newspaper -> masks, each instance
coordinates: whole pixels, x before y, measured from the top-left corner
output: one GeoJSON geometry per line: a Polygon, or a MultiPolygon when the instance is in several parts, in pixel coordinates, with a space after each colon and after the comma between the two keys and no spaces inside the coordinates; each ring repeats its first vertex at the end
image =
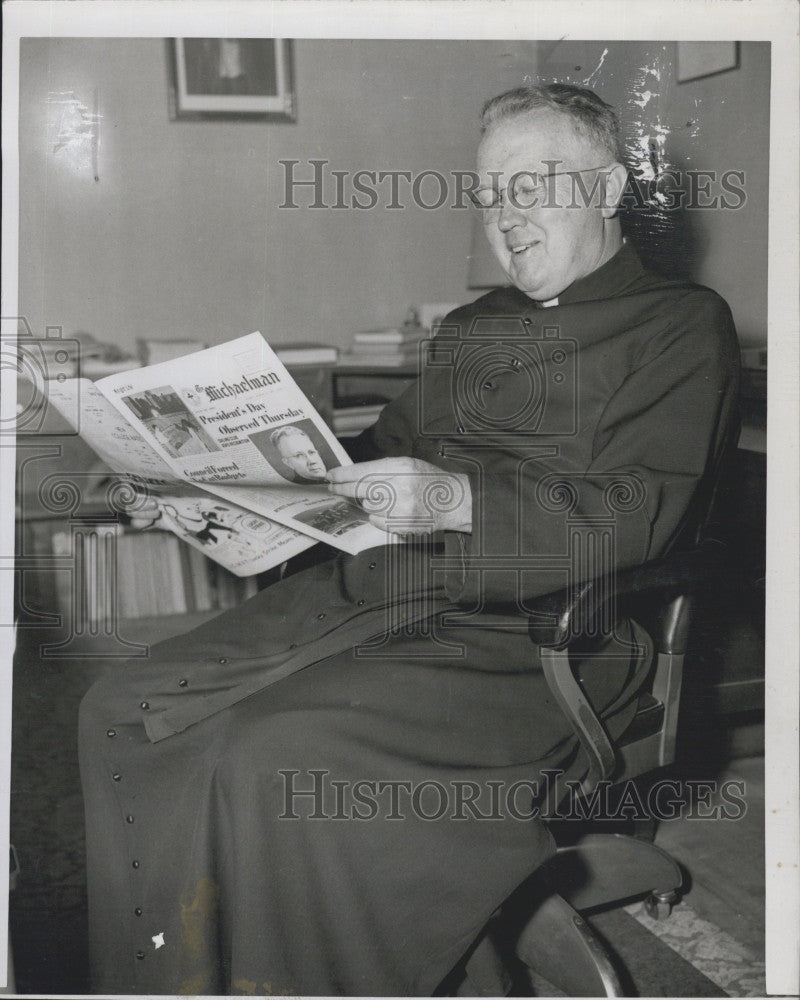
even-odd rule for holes
{"type": "Polygon", "coordinates": [[[370,524],[367,515],[355,502],[329,494],[324,477],[329,468],[352,464],[348,455],[259,332],[170,361],[111,375],[96,382],[76,378],[48,384],[48,398],[98,455],[114,471],[158,500],[164,526],[233,572],[245,576],[265,571],[321,540],[352,554],[398,539],[370,524]]]}

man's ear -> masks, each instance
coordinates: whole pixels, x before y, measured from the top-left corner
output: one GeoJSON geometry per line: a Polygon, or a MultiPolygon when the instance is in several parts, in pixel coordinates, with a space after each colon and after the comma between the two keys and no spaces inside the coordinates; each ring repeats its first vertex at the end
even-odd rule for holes
{"type": "Polygon", "coordinates": [[[604,197],[601,211],[603,218],[612,218],[616,215],[620,201],[625,191],[628,179],[628,170],[621,164],[617,162],[605,169],[605,182],[604,197]]]}

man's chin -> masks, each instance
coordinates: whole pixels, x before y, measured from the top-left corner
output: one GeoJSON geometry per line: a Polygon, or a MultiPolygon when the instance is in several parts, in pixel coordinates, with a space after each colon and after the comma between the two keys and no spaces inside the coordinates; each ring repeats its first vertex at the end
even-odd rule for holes
{"type": "Polygon", "coordinates": [[[551,291],[551,287],[538,281],[527,279],[523,276],[518,276],[510,275],[512,283],[516,288],[532,299],[538,301],[547,301],[557,297],[558,293],[554,291],[551,291]]]}
{"type": "Polygon", "coordinates": [[[533,299],[540,301],[546,301],[557,296],[558,292],[551,291],[551,285],[545,276],[534,272],[530,267],[520,266],[521,262],[516,265],[513,257],[504,268],[512,285],[533,299]]]}

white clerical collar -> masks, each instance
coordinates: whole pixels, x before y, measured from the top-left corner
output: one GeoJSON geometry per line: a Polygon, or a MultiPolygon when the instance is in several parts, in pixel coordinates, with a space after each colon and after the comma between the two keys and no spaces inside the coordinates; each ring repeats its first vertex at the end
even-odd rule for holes
{"type": "Polygon", "coordinates": [[[558,296],[549,300],[543,301],[540,302],[541,307],[546,308],[557,306],[559,302],[558,296]]]}

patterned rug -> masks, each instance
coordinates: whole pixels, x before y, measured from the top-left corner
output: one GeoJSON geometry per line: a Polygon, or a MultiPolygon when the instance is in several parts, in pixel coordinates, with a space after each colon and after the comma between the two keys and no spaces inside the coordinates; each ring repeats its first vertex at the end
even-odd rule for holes
{"type": "Polygon", "coordinates": [[[647,914],[640,903],[625,908],[641,925],[732,997],[747,997],[764,996],[766,992],[765,965],[751,950],[708,921],[697,915],[688,903],[682,902],[675,906],[668,919],[655,920],[647,914]]]}

